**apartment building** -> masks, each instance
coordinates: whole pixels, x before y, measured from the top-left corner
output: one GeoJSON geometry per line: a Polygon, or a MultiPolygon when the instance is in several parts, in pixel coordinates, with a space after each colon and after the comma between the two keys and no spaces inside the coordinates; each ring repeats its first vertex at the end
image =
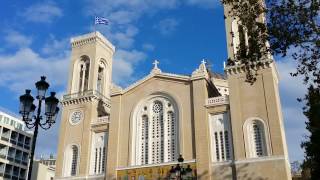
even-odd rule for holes
{"type": "Polygon", "coordinates": [[[27,177],[29,158],[31,147],[32,134],[25,131],[24,122],[19,119],[10,113],[0,110],[0,170],[0,180],[10,179],[15,180],[25,180],[27,177]]]}

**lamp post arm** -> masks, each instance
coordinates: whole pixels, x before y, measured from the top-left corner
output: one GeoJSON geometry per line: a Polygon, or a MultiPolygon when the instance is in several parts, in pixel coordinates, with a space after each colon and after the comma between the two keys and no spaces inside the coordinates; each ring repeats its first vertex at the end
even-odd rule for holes
{"type": "Polygon", "coordinates": [[[30,129],[34,128],[35,126],[35,124],[33,123],[29,123],[25,122],[27,128],[30,129]]]}
{"type": "Polygon", "coordinates": [[[47,130],[51,128],[51,124],[47,123],[41,123],[38,125],[40,125],[42,129],[47,130]]]}
{"type": "Polygon", "coordinates": [[[38,101],[38,107],[35,123],[35,127],[33,136],[32,140],[32,144],[30,158],[29,165],[28,176],[28,180],[31,180],[32,171],[33,167],[33,163],[35,148],[38,132],[39,125],[40,123],[41,117],[40,112],[41,114],[41,107],[42,101],[40,98],[38,101]]]}

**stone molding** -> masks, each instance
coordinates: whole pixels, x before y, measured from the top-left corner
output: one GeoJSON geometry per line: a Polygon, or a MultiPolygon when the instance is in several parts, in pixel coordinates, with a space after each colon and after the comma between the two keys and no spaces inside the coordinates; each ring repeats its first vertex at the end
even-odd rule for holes
{"type": "MultiPolygon", "coordinates": [[[[270,68],[272,63],[275,62],[271,59],[267,59],[256,62],[253,62],[249,65],[252,70],[259,70],[263,69],[270,68]]],[[[236,64],[238,65],[231,66],[227,66],[225,69],[226,74],[229,75],[238,74],[243,73],[247,71],[246,66],[247,65],[241,64],[236,64]]]]}
{"type": "Polygon", "coordinates": [[[110,99],[107,98],[102,95],[96,91],[92,90],[90,92],[90,90],[85,92],[70,94],[64,95],[62,100],[60,101],[63,106],[63,107],[76,104],[80,104],[89,102],[98,101],[102,101],[103,105],[103,106],[107,108],[107,110],[110,110],[111,106],[111,104],[110,99]]]}
{"type": "Polygon", "coordinates": [[[127,92],[142,84],[148,80],[154,77],[166,78],[179,80],[184,81],[191,81],[190,76],[181,75],[170,73],[165,73],[157,71],[151,71],[151,73],[143,78],[135,82],[129,86],[127,88],[123,89],[120,87],[116,85],[114,85],[114,87],[113,91],[111,95],[113,96],[126,93],[127,92]]]}
{"type": "Polygon", "coordinates": [[[113,53],[115,51],[115,47],[98,31],[95,31],[95,32],[90,33],[80,36],[72,38],[71,38],[70,42],[72,46],[72,48],[77,47],[78,47],[82,46],[86,44],[92,44],[90,43],[100,42],[104,45],[112,50],[113,53]]]}

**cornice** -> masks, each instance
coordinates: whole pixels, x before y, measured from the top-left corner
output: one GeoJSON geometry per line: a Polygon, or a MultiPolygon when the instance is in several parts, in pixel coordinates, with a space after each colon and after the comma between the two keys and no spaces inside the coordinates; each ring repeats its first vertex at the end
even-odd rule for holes
{"type": "Polygon", "coordinates": [[[99,93],[91,90],[92,91],[87,91],[83,93],[77,93],[64,95],[62,101],[61,99],[61,103],[63,107],[71,105],[81,104],[91,102],[97,101],[98,102],[102,102],[102,105],[108,109],[112,108],[111,107],[111,104],[110,99],[108,99],[99,93]]]}
{"type": "Polygon", "coordinates": [[[94,32],[83,35],[77,37],[71,38],[70,42],[72,46],[72,48],[79,47],[88,44],[99,42],[101,43],[112,50],[113,52],[115,51],[115,47],[112,44],[112,43],[107,40],[100,32],[96,31],[94,32]]]}
{"type": "MultiPolygon", "coordinates": [[[[270,68],[272,63],[275,62],[271,59],[264,59],[266,60],[256,61],[258,62],[253,62],[250,64],[249,65],[250,69],[257,70],[263,69],[270,68]]],[[[238,74],[243,73],[247,71],[247,65],[241,64],[236,64],[238,65],[231,66],[227,66],[225,69],[225,71],[227,75],[238,74]]]]}
{"type": "MultiPolygon", "coordinates": [[[[152,72],[143,78],[137,81],[126,88],[122,91],[122,95],[123,94],[140,85],[152,78],[156,77],[165,78],[183,81],[190,81],[190,77],[188,76],[175,74],[169,73],[165,73],[158,71],[150,71],[152,72]]],[[[114,94],[119,94],[119,92],[118,92],[114,94]]]]}

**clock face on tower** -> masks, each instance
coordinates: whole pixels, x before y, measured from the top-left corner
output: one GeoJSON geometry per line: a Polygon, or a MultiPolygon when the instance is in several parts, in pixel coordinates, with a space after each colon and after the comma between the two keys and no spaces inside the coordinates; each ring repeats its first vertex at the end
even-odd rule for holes
{"type": "Polygon", "coordinates": [[[75,111],[71,113],[70,118],[69,120],[72,125],[76,125],[77,124],[82,120],[83,116],[82,112],[80,111],[75,111]]]}

